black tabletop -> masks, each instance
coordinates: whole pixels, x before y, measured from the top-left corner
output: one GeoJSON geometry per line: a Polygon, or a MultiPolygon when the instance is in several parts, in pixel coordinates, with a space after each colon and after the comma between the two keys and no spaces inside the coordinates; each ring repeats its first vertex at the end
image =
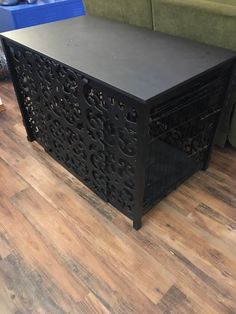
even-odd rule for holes
{"type": "Polygon", "coordinates": [[[3,37],[10,39],[72,67],[96,79],[143,100],[147,100],[235,56],[234,52],[202,44],[137,27],[131,26],[92,16],[81,17],[4,33],[3,37]]]}

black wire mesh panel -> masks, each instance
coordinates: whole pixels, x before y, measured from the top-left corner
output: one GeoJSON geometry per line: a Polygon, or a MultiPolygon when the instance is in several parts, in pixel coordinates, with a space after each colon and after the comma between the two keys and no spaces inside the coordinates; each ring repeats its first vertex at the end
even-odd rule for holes
{"type": "Polygon", "coordinates": [[[39,142],[49,154],[83,182],[104,200],[109,202],[133,220],[135,229],[141,228],[141,217],[149,208],[197,170],[206,167],[209,157],[215,131],[231,72],[232,62],[222,64],[218,67],[163,95],[159,95],[151,101],[139,101],[134,97],[129,96],[89,78],[84,74],[32,50],[7,40],[3,42],[16,93],[29,140],[39,142]]]}
{"type": "Polygon", "coordinates": [[[148,209],[151,205],[162,198],[184,180],[190,176],[196,171],[207,166],[207,162],[215,131],[224,100],[225,92],[227,88],[231,71],[231,66],[229,65],[218,71],[214,71],[192,85],[192,84],[182,93],[171,98],[151,108],[149,118],[149,130],[148,161],[146,165],[146,176],[145,185],[144,208],[148,209]]]}

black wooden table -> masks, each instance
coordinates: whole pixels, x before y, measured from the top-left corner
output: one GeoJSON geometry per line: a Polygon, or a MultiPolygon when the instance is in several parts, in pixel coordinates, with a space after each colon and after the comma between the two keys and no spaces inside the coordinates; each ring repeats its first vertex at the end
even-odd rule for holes
{"type": "Polygon", "coordinates": [[[94,17],[83,17],[2,34],[2,40],[29,140],[39,142],[46,151],[104,200],[110,203],[133,220],[134,228],[140,228],[142,215],[158,201],[196,171],[207,167],[214,135],[220,114],[227,95],[228,85],[231,89],[235,83],[231,78],[235,57],[233,52],[146,30],[94,17]]]}

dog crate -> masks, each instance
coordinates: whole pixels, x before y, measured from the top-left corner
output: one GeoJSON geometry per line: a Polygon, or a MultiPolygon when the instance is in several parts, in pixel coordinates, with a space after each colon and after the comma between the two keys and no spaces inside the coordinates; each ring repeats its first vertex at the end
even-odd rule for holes
{"type": "Polygon", "coordinates": [[[30,49],[4,39],[3,43],[21,111],[29,140],[39,142],[50,155],[78,178],[105,201],[110,203],[127,216],[133,220],[135,229],[140,228],[142,215],[148,211],[151,207],[199,169],[206,169],[208,164],[215,132],[231,75],[234,60],[231,59],[161,94],[146,102],[140,102],[112,88],[93,80],[75,69],[30,49]]]}

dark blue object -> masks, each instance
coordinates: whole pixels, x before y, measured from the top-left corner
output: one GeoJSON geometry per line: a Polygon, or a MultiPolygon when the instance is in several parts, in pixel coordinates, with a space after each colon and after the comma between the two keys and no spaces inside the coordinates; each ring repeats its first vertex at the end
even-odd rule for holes
{"type": "Polygon", "coordinates": [[[0,6],[0,32],[2,32],[36,25],[66,19],[83,15],[85,15],[85,12],[82,0],[38,0],[36,4],[32,4],[30,5],[26,3],[12,6],[0,6]]]}

